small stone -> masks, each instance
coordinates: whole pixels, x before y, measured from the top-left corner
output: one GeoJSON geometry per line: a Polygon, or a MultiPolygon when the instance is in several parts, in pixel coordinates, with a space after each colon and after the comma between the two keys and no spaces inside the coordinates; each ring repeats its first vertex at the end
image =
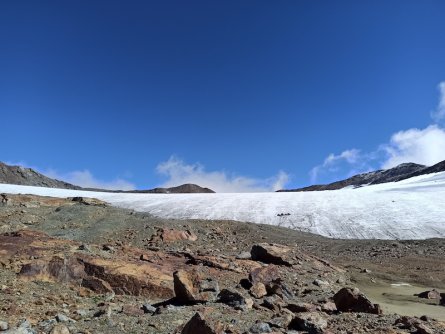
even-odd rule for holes
{"type": "Polygon", "coordinates": [[[236,256],[236,259],[251,259],[251,253],[247,251],[243,251],[245,252],[242,252],[236,256]]]}
{"type": "Polygon", "coordinates": [[[292,315],[288,314],[289,313],[284,313],[283,315],[275,317],[268,322],[272,327],[281,328],[287,328],[293,319],[292,315]]]}
{"type": "Polygon", "coordinates": [[[250,289],[250,294],[254,297],[258,299],[263,297],[268,294],[265,286],[264,284],[260,282],[257,282],[253,284],[253,285],[250,289]]]}
{"type": "Polygon", "coordinates": [[[57,322],[69,322],[71,319],[65,315],[61,313],[60,313],[58,314],[57,314],[55,318],[56,318],[57,322]]]}
{"type": "Polygon", "coordinates": [[[325,281],[319,279],[315,279],[313,282],[314,285],[321,287],[325,286],[329,286],[329,283],[325,281]]]}
{"type": "Polygon", "coordinates": [[[0,331],[4,331],[8,330],[9,326],[9,324],[8,323],[4,321],[0,321],[0,331]]]}
{"type": "Polygon", "coordinates": [[[85,244],[83,244],[79,246],[78,249],[81,250],[91,253],[92,251],[92,250],[89,245],[85,244]]]}
{"type": "Polygon", "coordinates": [[[147,303],[143,304],[142,308],[145,313],[149,313],[151,314],[155,313],[157,309],[155,309],[157,308],[153,306],[150,304],[147,303]]]}
{"type": "Polygon", "coordinates": [[[70,334],[70,332],[68,328],[63,324],[56,324],[51,331],[50,334],[70,334]]]}
{"type": "Polygon", "coordinates": [[[264,333],[271,333],[272,331],[269,324],[262,322],[257,322],[259,323],[255,323],[249,330],[250,332],[255,334],[264,333]]]}

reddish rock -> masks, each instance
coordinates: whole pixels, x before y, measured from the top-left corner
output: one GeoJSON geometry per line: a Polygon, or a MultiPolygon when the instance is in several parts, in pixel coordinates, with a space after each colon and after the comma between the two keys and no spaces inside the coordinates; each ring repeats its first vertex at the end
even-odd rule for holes
{"type": "Polygon", "coordinates": [[[264,267],[256,268],[251,271],[249,275],[249,280],[250,280],[252,284],[254,284],[258,282],[265,284],[267,284],[274,280],[278,279],[280,274],[279,272],[279,268],[278,267],[273,265],[268,265],[270,266],[264,267]]]}
{"type": "Polygon", "coordinates": [[[58,256],[54,256],[49,260],[36,260],[27,264],[23,265],[18,275],[23,279],[58,282],[70,283],[74,282],[79,283],[83,280],[81,279],[86,276],[84,270],[83,266],[76,258],[62,258],[58,256]]]}
{"type": "Polygon", "coordinates": [[[315,312],[317,307],[316,306],[316,305],[308,303],[301,302],[299,303],[290,303],[285,306],[287,309],[294,313],[311,312],[315,312]]]}
{"type": "Polygon", "coordinates": [[[173,282],[174,286],[175,296],[178,301],[182,303],[190,303],[206,301],[215,301],[218,295],[219,291],[219,287],[217,281],[209,278],[205,279],[201,278],[199,274],[194,271],[190,271],[180,270],[173,273],[173,282]]]}
{"type": "Polygon", "coordinates": [[[165,228],[159,230],[156,235],[153,236],[151,240],[152,241],[173,242],[182,240],[195,241],[198,239],[197,235],[192,232],[188,230],[165,229],[165,228]]]}
{"type": "Polygon", "coordinates": [[[288,258],[291,248],[281,245],[275,244],[261,243],[252,246],[251,252],[251,256],[252,260],[259,261],[266,263],[268,263],[280,265],[291,266],[290,258],[288,258]]]}
{"type": "Polygon", "coordinates": [[[381,314],[382,310],[378,304],[373,304],[364,294],[360,293],[359,289],[355,288],[354,289],[348,288],[342,288],[333,297],[337,310],[344,312],[359,312],[377,314],[381,314]]]}
{"type": "Polygon", "coordinates": [[[267,295],[267,291],[265,286],[264,284],[260,282],[256,282],[255,285],[254,283],[250,289],[250,294],[254,297],[258,299],[263,297],[263,296],[267,295]]]}
{"type": "Polygon", "coordinates": [[[224,333],[221,323],[213,324],[204,318],[202,314],[196,313],[185,325],[180,334],[220,334],[224,333]]]}
{"type": "Polygon", "coordinates": [[[113,292],[111,285],[107,282],[101,279],[94,277],[87,277],[82,280],[82,282],[81,286],[85,288],[87,288],[95,292],[100,294],[104,294],[113,292]]]}

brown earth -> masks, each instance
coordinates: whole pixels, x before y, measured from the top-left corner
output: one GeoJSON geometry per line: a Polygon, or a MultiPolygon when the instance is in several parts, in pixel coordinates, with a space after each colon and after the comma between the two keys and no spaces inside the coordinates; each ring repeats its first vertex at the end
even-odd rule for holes
{"type": "Polygon", "coordinates": [[[65,199],[20,195],[5,195],[0,206],[0,332],[3,320],[12,328],[22,325],[22,333],[67,333],[216,333],[432,333],[445,333],[445,309],[440,299],[419,298],[412,293],[435,289],[445,291],[445,241],[441,239],[416,241],[336,240],[277,227],[228,221],[166,220],[131,211],[109,207],[103,202],[85,199],[65,199]],[[342,299],[333,297],[342,290],[342,299]],[[358,287],[361,291],[340,289],[358,287]],[[393,310],[401,310],[402,315],[395,315],[393,310]],[[381,303],[383,307],[374,308],[374,303],[381,303]]]}

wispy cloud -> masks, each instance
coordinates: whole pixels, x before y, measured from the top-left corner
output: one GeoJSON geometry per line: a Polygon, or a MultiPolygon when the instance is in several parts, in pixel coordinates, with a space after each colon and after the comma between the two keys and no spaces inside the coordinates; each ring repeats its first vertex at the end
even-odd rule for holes
{"type": "Polygon", "coordinates": [[[275,176],[265,179],[259,179],[236,175],[222,171],[207,171],[204,166],[199,163],[188,164],[177,157],[173,156],[166,161],[160,163],[157,167],[157,172],[167,177],[167,181],[162,184],[163,187],[170,187],[188,183],[192,183],[197,184],[203,187],[207,187],[217,192],[258,192],[273,191],[283,189],[286,184],[289,180],[289,175],[283,171],[279,171],[275,176]]]}
{"type": "Polygon", "coordinates": [[[323,163],[317,166],[313,167],[309,173],[310,177],[311,183],[316,183],[320,176],[325,176],[329,174],[335,174],[342,170],[344,165],[347,164],[349,170],[344,177],[350,176],[353,174],[360,173],[369,171],[371,169],[368,163],[371,159],[371,155],[362,153],[359,149],[352,149],[346,150],[337,155],[332,153],[327,156],[323,162],[323,163]]]}
{"type": "Polygon", "coordinates": [[[42,175],[43,174],[49,177],[64,181],[72,184],[87,188],[93,188],[115,190],[133,190],[137,187],[132,183],[120,178],[116,178],[108,181],[99,179],[94,176],[89,170],[85,169],[86,170],[73,171],[65,173],[60,173],[54,170],[50,169],[51,170],[42,171],[42,175]]]}
{"type": "Polygon", "coordinates": [[[364,153],[357,149],[351,149],[343,151],[340,155],[331,154],[326,157],[323,163],[313,168],[310,172],[311,183],[316,183],[320,175],[335,175],[336,177],[351,176],[351,175],[381,168],[385,169],[394,167],[402,163],[412,162],[429,166],[439,162],[445,160],[445,130],[439,123],[445,119],[445,82],[441,82],[438,86],[439,90],[439,101],[436,110],[430,114],[434,123],[423,129],[413,128],[397,132],[392,135],[387,143],[382,144],[373,152],[364,153]]]}

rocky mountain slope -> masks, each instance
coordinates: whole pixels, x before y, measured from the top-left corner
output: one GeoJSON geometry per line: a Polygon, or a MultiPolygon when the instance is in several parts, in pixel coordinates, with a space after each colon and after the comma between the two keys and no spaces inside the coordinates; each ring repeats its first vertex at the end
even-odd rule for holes
{"type": "Polygon", "coordinates": [[[278,190],[278,192],[297,192],[312,191],[335,190],[344,188],[350,186],[357,187],[365,185],[370,185],[377,184],[400,181],[406,179],[416,176],[445,171],[445,161],[442,162],[430,167],[413,163],[407,163],[401,164],[393,168],[385,170],[381,170],[355,175],[347,179],[334,182],[329,184],[319,185],[312,185],[307,187],[285,190],[278,190]]]}
{"type": "Polygon", "coordinates": [[[0,201],[0,331],[7,333],[111,333],[251,334],[266,333],[312,333],[316,334],[357,333],[405,334],[410,333],[445,333],[444,311],[445,296],[439,292],[445,288],[444,266],[445,246],[443,239],[419,241],[354,241],[334,240],[278,227],[228,221],[168,220],[155,218],[143,213],[111,207],[103,202],[86,198],[57,198],[2,194],[0,201]],[[392,288],[389,283],[416,284],[415,295],[392,288]]]}
{"type": "Polygon", "coordinates": [[[24,185],[44,187],[54,188],[69,189],[81,189],[80,187],[61,181],[49,178],[42,174],[37,172],[30,168],[26,168],[19,166],[10,166],[0,162],[0,183],[11,184],[24,185]]]}
{"type": "Polygon", "coordinates": [[[184,184],[179,186],[167,188],[157,188],[146,190],[134,190],[130,191],[112,190],[108,190],[92,188],[84,188],[62,181],[50,178],[30,168],[26,168],[19,166],[11,166],[0,162],[0,183],[43,187],[64,189],[68,189],[92,191],[111,192],[134,193],[161,193],[166,194],[173,193],[214,193],[214,191],[208,188],[204,188],[194,184],[184,184]]]}
{"type": "Polygon", "coordinates": [[[208,188],[201,187],[195,184],[184,184],[179,186],[167,188],[156,188],[148,190],[142,190],[126,191],[124,192],[131,193],[154,193],[169,194],[190,193],[215,193],[214,191],[208,188]]]}

